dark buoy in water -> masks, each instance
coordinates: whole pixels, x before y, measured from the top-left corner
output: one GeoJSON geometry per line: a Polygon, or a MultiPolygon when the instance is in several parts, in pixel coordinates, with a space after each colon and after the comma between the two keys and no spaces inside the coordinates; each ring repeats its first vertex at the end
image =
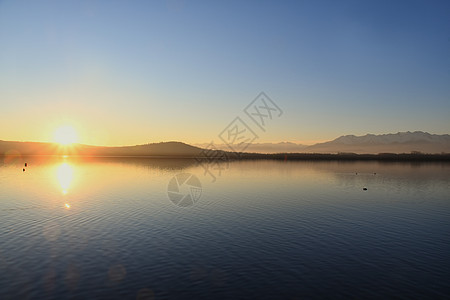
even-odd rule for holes
{"type": "Polygon", "coordinates": [[[25,172],[25,168],[23,168],[23,172],[25,172]]]}
{"type": "Polygon", "coordinates": [[[25,167],[27,167],[27,163],[25,162],[24,166],[25,164],[25,167]]]}
{"type": "Polygon", "coordinates": [[[356,175],[358,175],[357,171],[355,174],[356,175]]]}
{"type": "Polygon", "coordinates": [[[363,190],[366,191],[367,189],[368,188],[364,187],[363,190]]]}
{"type": "Polygon", "coordinates": [[[374,176],[375,175],[378,173],[374,172],[374,176]]]}

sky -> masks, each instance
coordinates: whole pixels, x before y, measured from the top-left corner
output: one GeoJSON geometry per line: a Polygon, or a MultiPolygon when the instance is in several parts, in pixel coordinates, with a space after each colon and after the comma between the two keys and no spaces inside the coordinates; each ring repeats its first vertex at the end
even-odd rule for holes
{"type": "Polygon", "coordinates": [[[276,142],[287,141],[310,144],[348,134],[363,135],[368,133],[377,134],[419,130],[437,134],[450,134],[450,1],[165,1],[42,1],[0,0],[0,140],[31,141],[52,141],[59,127],[74,127],[79,143],[98,145],[131,145],[167,141],[182,141],[188,143],[220,142],[218,135],[238,116],[259,136],[257,142],[276,142]],[[258,128],[243,110],[263,91],[284,113],[267,122],[265,130],[258,128]]]}

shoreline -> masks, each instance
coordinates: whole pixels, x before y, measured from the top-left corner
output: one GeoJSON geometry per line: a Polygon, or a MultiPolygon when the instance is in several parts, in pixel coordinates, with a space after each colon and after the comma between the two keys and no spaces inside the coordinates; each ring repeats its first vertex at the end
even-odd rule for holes
{"type": "Polygon", "coordinates": [[[81,155],[59,154],[42,154],[10,155],[0,154],[0,157],[7,157],[14,158],[27,157],[84,158],[121,158],[164,159],[194,159],[200,161],[206,160],[211,162],[216,158],[217,161],[255,160],[312,161],[373,161],[412,162],[416,161],[421,162],[450,162],[450,153],[439,154],[397,153],[364,154],[346,153],[339,153],[335,154],[327,153],[278,153],[274,154],[254,153],[244,153],[224,152],[220,151],[221,156],[220,160],[215,156],[185,155],[81,155]]]}

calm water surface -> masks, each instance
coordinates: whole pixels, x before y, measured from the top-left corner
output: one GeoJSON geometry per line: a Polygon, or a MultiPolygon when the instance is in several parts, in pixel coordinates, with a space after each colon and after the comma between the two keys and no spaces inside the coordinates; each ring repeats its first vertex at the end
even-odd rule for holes
{"type": "MultiPolygon", "coordinates": [[[[214,183],[193,160],[114,158],[98,158],[94,159],[21,157],[16,159],[0,158],[0,299],[100,299],[201,299],[224,298],[233,299],[388,298],[442,298],[450,296],[450,163],[310,162],[245,161],[232,163],[214,183]],[[169,198],[167,190],[171,179],[181,173],[193,174],[201,181],[201,198],[189,207],[176,206],[169,198]]],[[[185,183],[180,189],[180,194],[190,193],[185,183]]]]}

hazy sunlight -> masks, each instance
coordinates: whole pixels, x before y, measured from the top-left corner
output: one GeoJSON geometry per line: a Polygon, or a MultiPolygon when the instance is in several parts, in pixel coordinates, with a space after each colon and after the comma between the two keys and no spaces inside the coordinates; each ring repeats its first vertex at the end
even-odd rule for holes
{"type": "Polygon", "coordinates": [[[74,128],[70,126],[64,126],[59,128],[55,131],[54,138],[54,142],[58,143],[62,145],[68,145],[77,142],[77,134],[74,128]]]}

